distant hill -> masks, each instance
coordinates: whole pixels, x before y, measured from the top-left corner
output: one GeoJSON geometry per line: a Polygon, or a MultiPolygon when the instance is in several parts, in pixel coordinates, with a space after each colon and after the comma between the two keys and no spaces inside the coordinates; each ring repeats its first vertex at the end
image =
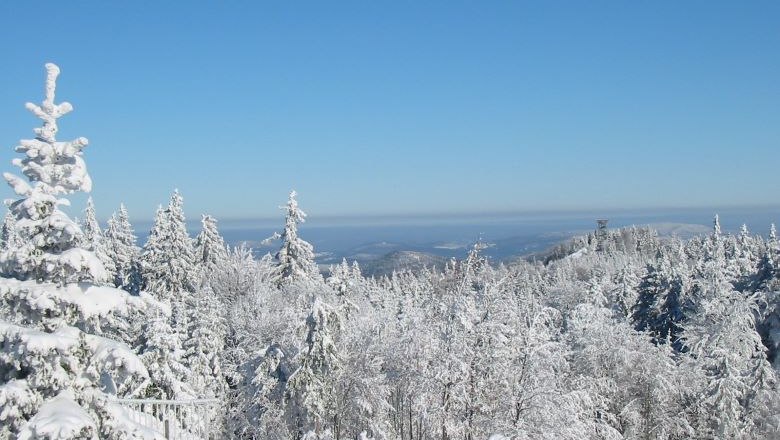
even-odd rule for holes
{"type": "Polygon", "coordinates": [[[395,271],[411,270],[416,272],[427,267],[429,268],[434,267],[441,270],[449,259],[428,253],[413,251],[393,251],[379,258],[367,261],[364,264],[361,268],[364,275],[371,276],[377,276],[388,275],[395,271]]]}
{"type": "Polygon", "coordinates": [[[689,239],[695,236],[708,234],[712,231],[712,227],[707,225],[683,223],[668,223],[654,223],[647,225],[649,227],[657,231],[660,237],[670,237],[675,236],[681,239],[689,239]]]}

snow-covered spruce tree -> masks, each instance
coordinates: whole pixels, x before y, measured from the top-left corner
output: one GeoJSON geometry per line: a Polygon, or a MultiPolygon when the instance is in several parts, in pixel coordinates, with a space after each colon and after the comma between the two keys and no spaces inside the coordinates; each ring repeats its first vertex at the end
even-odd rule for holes
{"type": "Polygon", "coordinates": [[[283,241],[280,249],[275,256],[277,264],[275,280],[278,285],[294,281],[319,279],[320,275],[314,259],[314,253],[312,245],[298,236],[298,225],[305,222],[306,215],[299,207],[296,199],[297,193],[293,190],[290,194],[286,207],[281,208],[286,211],[286,218],[284,231],[280,234],[275,234],[273,238],[279,238],[283,241]]]}
{"type": "Polygon", "coordinates": [[[87,201],[87,205],[84,211],[84,218],[82,224],[82,228],[84,235],[84,248],[96,254],[106,270],[108,278],[105,280],[111,282],[115,277],[115,266],[113,261],[110,257],[105,237],[97,219],[93,200],[90,196],[87,201]]]}
{"type": "Polygon", "coordinates": [[[189,323],[189,337],[184,343],[184,362],[190,369],[192,374],[188,381],[201,397],[224,398],[225,385],[220,362],[227,330],[224,317],[225,313],[222,305],[215,296],[210,287],[206,284],[192,296],[189,309],[190,314],[189,323]]]}
{"type": "Polygon", "coordinates": [[[128,212],[122,203],[119,210],[112,215],[108,221],[108,226],[105,233],[106,251],[113,265],[113,282],[115,286],[132,293],[138,292],[141,286],[140,271],[140,250],[136,244],[136,237],[129,221],[128,212]]]}
{"type": "Polygon", "coordinates": [[[166,282],[168,290],[174,292],[178,291],[195,292],[199,283],[200,275],[196,263],[193,242],[186,229],[186,221],[183,210],[183,198],[176,189],[171,197],[167,211],[169,231],[166,237],[169,241],[168,252],[172,257],[169,261],[170,274],[166,282]]]}
{"type": "Polygon", "coordinates": [[[19,150],[27,152],[27,159],[16,161],[35,185],[31,187],[12,175],[8,179],[23,198],[11,204],[22,240],[20,247],[9,247],[3,255],[3,264],[13,269],[11,275],[22,279],[0,278],[0,438],[39,439],[69,438],[92,439],[160,439],[159,435],[133,422],[127,411],[112,401],[111,397],[134,397],[148,383],[148,373],[141,361],[125,342],[134,338],[126,332],[131,320],[138,318],[155,305],[144,296],[134,297],[120,290],[83,282],[102,280],[105,271],[93,253],[83,248],[83,237],[77,225],[55,207],[64,202],[55,195],[86,189],[91,185],[80,153],[87,141],[82,139],[67,144],[54,141],[57,118],[71,109],[69,104],[54,105],[54,82],[59,71],[55,65],[48,64],[47,97],[42,106],[27,106],[45,121],[35,140],[23,142],[19,150]]]}
{"type": "Polygon", "coordinates": [[[329,305],[316,298],[306,322],[307,331],[306,344],[298,362],[299,366],[289,377],[286,384],[285,399],[287,403],[288,420],[293,423],[290,431],[297,432],[299,437],[311,432],[319,436],[327,430],[329,404],[333,400],[334,386],[333,381],[336,371],[341,368],[341,360],[337,352],[334,337],[341,328],[341,319],[337,312],[329,305]]]}
{"type": "Polygon", "coordinates": [[[713,228],[712,235],[715,236],[720,236],[721,234],[721,226],[719,216],[718,214],[715,214],[713,218],[713,228]]]}
{"type": "Polygon", "coordinates": [[[718,285],[711,285],[713,291],[701,306],[699,312],[685,330],[684,339],[693,356],[687,367],[693,366],[702,370],[707,380],[706,390],[699,401],[703,436],[719,438],[768,438],[768,433],[775,429],[768,422],[766,415],[776,411],[777,397],[773,390],[776,385],[776,378],[766,358],[766,350],[755,328],[755,318],[758,309],[755,295],[748,296],[733,290],[730,284],[724,282],[718,285]]]}
{"type": "Polygon", "coordinates": [[[169,226],[167,225],[168,217],[162,205],[159,205],[156,211],[152,228],[149,233],[147,240],[142,249],[140,257],[140,263],[142,279],[142,290],[153,292],[163,299],[170,300],[169,295],[165,294],[163,278],[167,273],[167,261],[166,236],[169,226]]]}
{"type": "Polygon", "coordinates": [[[26,158],[13,160],[13,164],[19,167],[33,185],[10,173],[4,173],[5,179],[20,198],[8,204],[17,221],[16,226],[22,245],[16,248],[5,250],[0,256],[0,269],[4,275],[24,280],[31,279],[62,283],[85,281],[101,281],[107,278],[105,269],[94,253],[80,247],[82,233],[78,225],[59,209],[59,205],[69,205],[69,201],[60,196],[80,191],[87,192],[91,190],[92,183],[82,156],[82,149],[88,145],[87,139],[82,137],[66,142],[56,141],[57,119],[73,110],[72,105],[66,102],[54,104],[56,79],[60,71],[56,65],[50,63],[45,65],[47,72],[45,100],[40,106],[27,102],[26,107],[43,121],[43,127],[35,129],[36,139],[22,140],[15,150],[25,154],[26,158]]]}
{"type": "Polygon", "coordinates": [[[227,263],[227,248],[224,241],[217,228],[217,220],[208,215],[203,215],[201,220],[202,228],[195,241],[195,251],[196,259],[202,270],[204,277],[208,277],[222,266],[227,263]]]}
{"type": "MultiPolygon", "coordinates": [[[[223,401],[227,398],[227,385],[221,364],[227,331],[224,308],[222,304],[212,291],[208,283],[204,283],[200,289],[188,298],[187,310],[189,314],[187,336],[183,343],[183,363],[190,372],[187,378],[187,382],[199,398],[211,398],[223,401]]],[[[209,419],[209,424],[215,428],[213,432],[222,432],[225,419],[224,408],[212,407],[209,414],[201,414],[209,419]]]]}
{"type": "Polygon", "coordinates": [[[196,396],[194,390],[188,385],[187,380],[191,373],[182,361],[184,355],[179,338],[169,323],[169,317],[162,313],[158,313],[146,322],[143,329],[143,342],[140,348],[141,358],[149,373],[151,381],[150,386],[144,390],[145,397],[161,399],[190,399],[196,396]]]}
{"type": "Polygon", "coordinates": [[[350,286],[351,272],[350,267],[345,258],[343,258],[340,264],[331,266],[329,269],[329,275],[327,282],[336,292],[338,296],[343,296],[347,294],[350,286]]]}
{"type": "Polygon", "coordinates": [[[166,210],[159,206],[156,214],[154,224],[141,256],[141,265],[143,273],[143,288],[158,295],[161,299],[170,300],[176,295],[194,292],[198,284],[198,276],[193,245],[192,241],[187,233],[183,208],[183,199],[177,190],[171,197],[169,205],[166,210]]]}

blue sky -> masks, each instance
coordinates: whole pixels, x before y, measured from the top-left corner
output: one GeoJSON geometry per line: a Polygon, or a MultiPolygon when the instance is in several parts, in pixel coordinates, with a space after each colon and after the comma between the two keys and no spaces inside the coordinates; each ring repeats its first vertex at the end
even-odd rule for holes
{"type": "Polygon", "coordinates": [[[83,135],[91,140],[85,156],[95,183],[93,194],[102,218],[124,200],[134,219],[151,218],[157,204],[166,202],[173,188],[181,189],[190,218],[206,211],[222,218],[276,216],[291,187],[299,191],[301,204],[312,216],[406,214],[746,205],[777,205],[780,188],[780,2],[643,2],[569,1],[509,2],[171,2],[76,2],[0,2],[0,163],[9,164],[17,139],[30,137],[38,121],[22,107],[25,102],[42,100],[45,61],[60,64],[59,98],[72,102],[76,110],[61,120],[60,140],[83,135]]]}

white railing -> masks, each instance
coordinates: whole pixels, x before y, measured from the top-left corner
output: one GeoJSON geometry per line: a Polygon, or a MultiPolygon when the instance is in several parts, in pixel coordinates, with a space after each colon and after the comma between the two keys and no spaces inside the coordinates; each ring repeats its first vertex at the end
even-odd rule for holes
{"type": "Polygon", "coordinates": [[[127,409],[128,414],[131,419],[142,426],[152,429],[162,434],[168,440],[199,440],[218,439],[219,433],[214,430],[214,417],[218,410],[219,401],[214,399],[170,400],[137,399],[113,399],[113,401],[127,409]]]}

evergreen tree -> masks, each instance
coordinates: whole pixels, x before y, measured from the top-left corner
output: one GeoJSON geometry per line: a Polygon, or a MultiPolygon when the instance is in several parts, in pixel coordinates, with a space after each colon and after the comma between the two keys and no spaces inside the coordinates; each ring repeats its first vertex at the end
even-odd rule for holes
{"type": "Polygon", "coordinates": [[[10,174],[4,176],[22,198],[10,204],[17,226],[6,230],[16,229],[20,235],[18,243],[6,234],[5,248],[0,259],[4,274],[23,279],[0,278],[0,426],[0,438],[37,439],[122,439],[137,438],[142,431],[148,439],[157,434],[145,429],[132,419],[129,411],[114,402],[114,398],[136,397],[135,393],[148,381],[148,373],[141,361],[128,345],[111,337],[119,336],[127,342],[125,331],[129,322],[142,318],[145,312],[153,310],[154,305],[117,289],[93,285],[105,280],[106,273],[99,259],[87,248],[81,228],[56,207],[67,204],[61,195],[90,190],[91,182],[81,155],[87,141],[83,137],[71,142],[56,142],[57,119],[73,109],[68,103],[54,104],[55,83],[59,70],[54,64],[47,64],[46,99],[40,107],[29,103],[26,107],[45,122],[34,140],[23,140],[17,150],[26,153],[26,158],[14,161],[31,181],[33,186],[10,174]]]}
{"type": "Polygon", "coordinates": [[[212,274],[216,270],[227,262],[227,248],[223,238],[218,232],[216,219],[208,215],[202,215],[202,229],[196,238],[195,245],[195,251],[196,259],[203,271],[204,276],[212,274]]]}
{"type": "MultiPolygon", "coordinates": [[[[187,337],[183,343],[183,363],[190,372],[185,381],[199,398],[209,398],[224,401],[227,396],[227,384],[224,377],[221,362],[227,332],[222,305],[215,296],[208,284],[204,284],[198,291],[188,298],[187,311],[190,315],[187,322],[188,327],[187,337]]],[[[225,418],[224,409],[219,407],[211,407],[208,414],[200,414],[209,418],[209,424],[215,427],[214,432],[221,432],[225,418]]]]}
{"type": "Polygon", "coordinates": [[[208,285],[205,285],[191,297],[191,303],[188,309],[191,315],[189,322],[189,337],[184,343],[184,363],[189,369],[191,374],[188,378],[188,382],[200,397],[225,398],[226,387],[220,363],[226,332],[223,308],[208,285]]]}
{"type": "Polygon", "coordinates": [[[194,292],[199,284],[199,274],[197,270],[193,243],[186,229],[186,222],[183,210],[183,198],[176,189],[172,196],[167,210],[169,231],[166,237],[169,241],[167,246],[170,257],[169,264],[170,273],[167,287],[169,291],[179,291],[194,292]]]}
{"type": "Polygon", "coordinates": [[[194,292],[199,281],[195,260],[193,244],[186,230],[185,218],[183,212],[183,200],[179,192],[175,190],[167,209],[158,208],[153,226],[143,250],[141,257],[144,290],[156,293],[161,298],[169,300],[178,295],[194,292]]]}
{"type": "Polygon", "coordinates": [[[108,276],[107,280],[111,281],[115,279],[115,266],[113,261],[109,255],[108,247],[102,229],[97,221],[93,199],[89,196],[86,207],[84,219],[82,225],[82,230],[84,234],[84,248],[95,253],[102,263],[106,271],[108,276]]]}
{"type": "Polygon", "coordinates": [[[140,288],[140,250],[136,244],[136,237],[129,221],[128,212],[122,203],[119,210],[112,215],[108,221],[108,226],[105,233],[106,252],[113,265],[113,282],[115,286],[135,294],[140,288]]]}
{"type": "Polygon", "coordinates": [[[760,436],[765,428],[761,415],[773,410],[765,406],[770,402],[763,399],[752,400],[752,409],[747,406],[753,396],[764,395],[776,381],[766,359],[766,350],[755,328],[755,319],[758,309],[755,295],[747,296],[734,290],[728,282],[716,279],[709,286],[712,292],[684,333],[685,345],[689,347],[698,367],[702,369],[707,378],[707,389],[700,402],[706,425],[716,438],[755,438],[760,436]]]}
{"type": "Polygon", "coordinates": [[[277,234],[272,238],[279,238],[283,241],[281,247],[275,256],[277,266],[275,279],[278,285],[292,281],[320,279],[320,273],[314,261],[314,253],[312,245],[302,239],[298,235],[298,225],[305,222],[306,215],[299,207],[296,199],[297,193],[293,190],[290,194],[286,207],[282,208],[286,211],[285,229],[281,234],[277,234]]]}
{"type": "Polygon", "coordinates": [[[293,422],[295,431],[302,435],[312,431],[318,435],[322,433],[328,418],[327,411],[334,392],[333,381],[336,373],[341,367],[341,360],[337,352],[334,337],[341,328],[341,321],[337,312],[331,307],[317,298],[314,302],[310,313],[306,320],[307,335],[304,349],[300,356],[298,369],[288,378],[285,392],[290,418],[293,422]]]}
{"type": "Polygon", "coordinates": [[[634,269],[626,264],[617,274],[615,280],[616,288],[613,293],[615,308],[617,315],[622,318],[630,318],[632,314],[632,307],[636,304],[638,295],[638,287],[641,280],[637,276],[634,269]]]}
{"type": "Polygon", "coordinates": [[[187,382],[191,372],[182,361],[184,353],[178,336],[170,324],[168,316],[158,313],[146,322],[143,328],[142,343],[139,349],[141,353],[140,357],[149,373],[151,384],[145,391],[147,397],[161,399],[191,399],[197,397],[195,392],[187,382]]]}
{"type": "Polygon", "coordinates": [[[43,120],[43,127],[35,129],[36,139],[22,140],[16,150],[26,156],[22,159],[13,160],[33,185],[10,173],[4,173],[5,179],[20,198],[8,205],[17,222],[16,229],[20,237],[21,246],[7,249],[0,254],[0,269],[4,275],[26,280],[31,279],[61,283],[88,281],[104,281],[107,276],[105,269],[94,253],[82,248],[82,230],[57,206],[70,203],[60,196],[80,191],[88,193],[93,185],[82,156],[82,149],[88,145],[87,139],[82,137],[66,142],[56,141],[57,119],[73,110],[71,103],[54,104],[56,80],[60,72],[56,65],[48,63],[46,67],[47,72],[45,101],[39,106],[31,103],[26,104],[27,109],[43,120]]]}
{"type": "Polygon", "coordinates": [[[162,298],[170,301],[170,296],[165,285],[164,278],[167,274],[167,267],[169,255],[166,248],[166,235],[169,228],[167,224],[168,218],[161,204],[157,209],[155,215],[154,222],[140,256],[140,266],[142,270],[142,289],[149,292],[153,292],[162,298]]]}

